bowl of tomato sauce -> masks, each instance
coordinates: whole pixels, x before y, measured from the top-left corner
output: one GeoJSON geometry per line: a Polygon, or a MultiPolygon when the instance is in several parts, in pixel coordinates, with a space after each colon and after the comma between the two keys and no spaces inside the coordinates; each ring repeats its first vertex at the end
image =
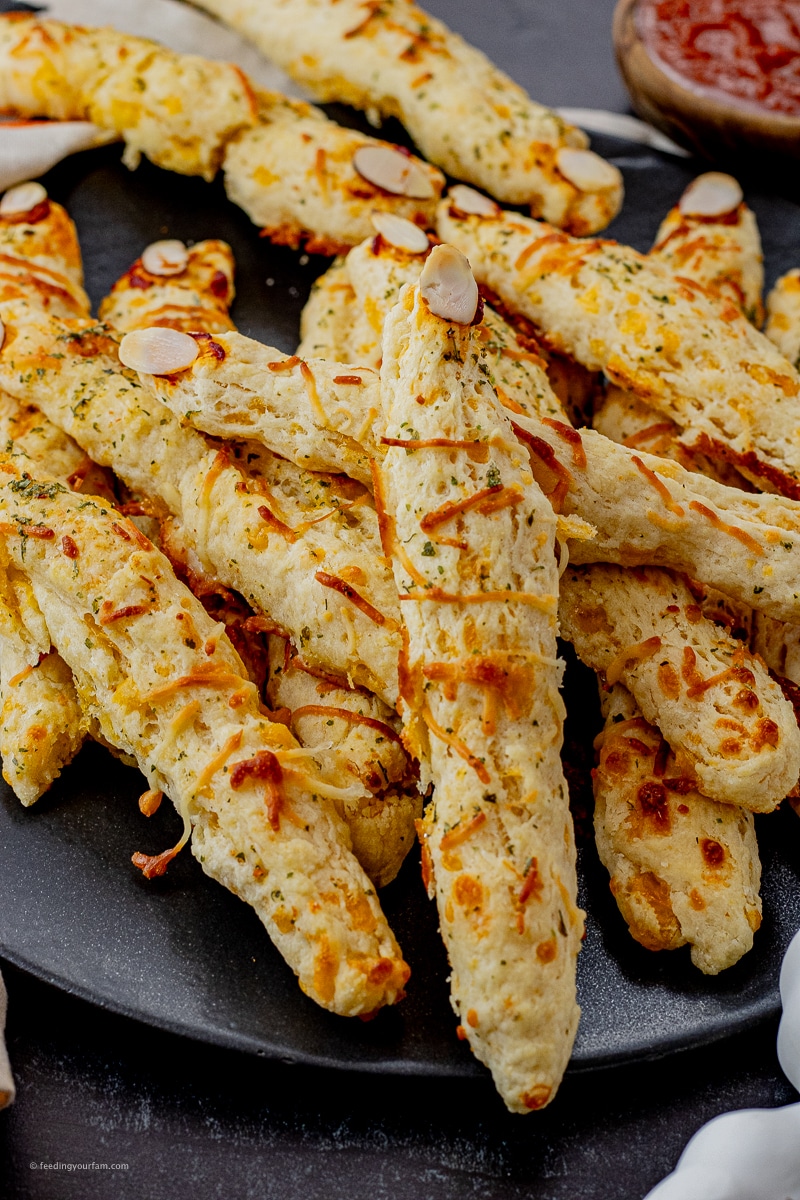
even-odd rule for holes
{"type": "Polygon", "coordinates": [[[746,157],[779,157],[793,174],[799,176],[800,144],[800,0],[619,0],[614,17],[614,41],[618,64],[637,113],[684,146],[712,160],[731,162],[746,157]]]}

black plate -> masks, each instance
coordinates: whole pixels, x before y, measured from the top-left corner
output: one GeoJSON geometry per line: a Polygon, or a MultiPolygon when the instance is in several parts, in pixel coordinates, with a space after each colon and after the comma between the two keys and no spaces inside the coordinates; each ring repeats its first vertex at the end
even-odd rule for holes
{"type": "MultiPolygon", "coordinates": [[[[132,851],[157,852],[174,842],[180,823],[168,806],[147,822],[135,807],[144,780],[96,746],[88,746],[47,796],[32,809],[23,810],[6,787],[0,796],[0,950],[8,959],[44,979],[100,1005],[199,1039],[286,1061],[389,1073],[466,1077],[484,1072],[454,1035],[456,1021],[448,1005],[446,957],[437,933],[435,909],[423,895],[416,852],[397,881],[383,892],[384,907],[413,971],[406,1001],[369,1023],[333,1018],[304,997],[252,911],[205,876],[187,851],[172,864],[165,879],[148,882],[129,864],[132,851]]],[[[778,973],[783,952],[800,922],[800,830],[791,812],[758,819],[764,869],[764,922],[754,949],[738,966],[711,980],[690,965],[687,951],[653,955],[632,943],[608,891],[608,881],[592,847],[585,799],[590,740],[597,727],[593,676],[571,664],[567,699],[571,712],[567,757],[578,812],[582,903],[589,915],[578,975],[583,1017],[571,1067],[585,1069],[661,1054],[721,1038],[778,1011],[778,973]]],[[[95,305],[148,242],[164,235],[191,240],[213,235],[230,241],[238,262],[236,319],[242,331],[291,353],[297,343],[299,315],[313,278],[328,264],[265,243],[240,211],[226,201],[222,186],[167,174],[146,163],[132,175],[120,165],[118,147],[78,155],[55,169],[45,180],[51,195],[65,204],[79,225],[89,291],[95,305]]],[[[645,250],[651,243],[659,219],[700,167],[612,138],[594,138],[595,146],[625,170],[628,200],[610,233],[645,250]]],[[[747,196],[760,218],[770,278],[800,260],[800,211],[794,202],[751,192],[747,196]]]]}

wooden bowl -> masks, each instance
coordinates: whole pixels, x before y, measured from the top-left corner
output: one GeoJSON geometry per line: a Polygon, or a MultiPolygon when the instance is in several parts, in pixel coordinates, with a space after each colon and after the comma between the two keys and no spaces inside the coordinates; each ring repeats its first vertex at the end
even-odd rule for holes
{"type": "Polygon", "coordinates": [[[652,56],[642,36],[638,16],[641,0],[618,0],[613,19],[613,39],[618,64],[636,112],[645,120],[688,149],[708,159],[738,165],[742,159],[800,160],[800,118],[772,112],[731,96],[709,93],[687,79],[683,84],[664,70],[652,56]]]}

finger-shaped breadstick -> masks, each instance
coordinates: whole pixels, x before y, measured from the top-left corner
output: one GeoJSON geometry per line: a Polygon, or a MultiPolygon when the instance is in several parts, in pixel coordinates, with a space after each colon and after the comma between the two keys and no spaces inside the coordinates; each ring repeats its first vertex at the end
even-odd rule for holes
{"type": "Polygon", "coordinates": [[[686,470],[699,473],[732,487],[749,491],[754,490],[751,482],[738,472],[732,464],[717,459],[713,460],[686,447],[681,440],[679,426],[650,405],[625,389],[609,383],[594,410],[591,423],[593,428],[611,440],[625,446],[680,463],[686,470]]]}
{"type": "Polygon", "coordinates": [[[107,28],[91,29],[23,14],[5,14],[0,22],[0,107],[17,115],[90,120],[101,128],[115,132],[125,140],[127,164],[135,167],[142,153],[164,168],[212,179],[221,164],[226,144],[237,133],[257,120],[257,100],[246,77],[237,67],[191,55],[177,54],[150,41],[107,28]]]}
{"type": "Polygon", "coordinates": [[[711,295],[734,304],[759,328],[765,315],[762,295],[764,279],[761,241],[755,215],[745,203],[740,185],[732,176],[710,171],[696,178],[684,192],[679,202],[662,221],[649,257],[656,258],[670,268],[674,274],[702,284],[711,295]]]}
{"type": "Polygon", "coordinates": [[[646,401],[679,425],[683,444],[714,459],[729,461],[749,479],[800,499],[800,376],[769,340],[732,309],[723,316],[717,302],[691,281],[679,282],[665,266],[626,247],[606,241],[583,242],[511,213],[482,216],[466,215],[447,200],[439,207],[438,234],[467,253],[478,277],[544,332],[547,342],[592,370],[603,370],[609,378],[646,401]]]}
{"type": "Polygon", "coordinates": [[[51,647],[49,634],[41,618],[27,582],[24,578],[9,579],[0,575],[0,742],[4,778],[24,805],[31,805],[45,792],[81,747],[88,728],[88,722],[81,709],[69,667],[51,647]]]}
{"type": "Polygon", "coordinates": [[[125,139],[125,162],[134,168],[143,153],[159,166],[210,180],[223,165],[229,194],[275,240],[324,252],[337,252],[369,235],[371,210],[393,210],[424,224],[429,223],[444,180],[439,170],[388,144],[340,127],[311,106],[291,101],[276,93],[256,93],[239,68],[193,55],[180,55],[145,40],[108,29],[89,29],[12,13],[0,18],[0,110],[25,116],[87,119],[125,139]]]}
{"type": "MultiPolygon", "coordinates": [[[[79,704],[69,668],[53,650],[43,626],[29,628],[32,605],[21,581],[16,580],[3,597],[0,618],[0,747],[4,777],[24,805],[32,804],[45,792],[82,745],[88,724],[79,704]]],[[[6,193],[0,206],[0,295],[5,299],[23,299],[52,313],[67,316],[88,314],[90,304],[83,290],[81,256],[74,225],[62,207],[49,199],[41,184],[24,184],[6,193]]],[[[19,403],[6,393],[0,393],[0,444],[19,469],[112,498],[113,494],[107,474],[91,462],[79,446],[29,403],[19,403]]]]}
{"type": "Polygon", "coordinates": [[[227,148],[224,166],[226,193],[274,243],[298,247],[304,243],[307,251],[331,255],[340,253],[371,234],[371,215],[375,210],[393,213],[424,227],[432,224],[436,202],[445,183],[439,170],[389,144],[339,126],[312,107],[271,94],[259,93],[260,121],[233,140],[227,148]]]}
{"type": "Polygon", "coordinates": [[[234,266],[232,252],[227,244],[214,240],[202,241],[188,248],[178,240],[152,243],[115,285],[99,307],[98,314],[101,320],[123,333],[150,326],[168,327],[186,331],[201,330],[212,334],[225,332],[234,328],[228,312],[234,297],[234,266]]]}
{"type": "Polygon", "coordinates": [[[629,588],[629,572],[624,568],[597,565],[590,568],[568,568],[562,577],[559,611],[562,635],[572,642],[581,660],[604,675],[607,684],[622,683],[633,695],[646,720],[656,724],[706,796],[755,811],[772,811],[795,785],[800,774],[800,734],[792,707],[759,661],[741,643],[705,617],[687,586],[677,577],[663,570],[638,570],[637,586],[629,588]]]}
{"type": "Polygon", "coordinates": [[[304,360],[235,333],[220,334],[202,343],[199,355],[187,369],[176,374],[140,375],[145,387],[175,414],[197,428],[218,437],[257,440],[305,470],[340,470],[364,485],[372,485],[369,460],[381,452],[373,427],[379,408],[378,375],[367,368],[351,368],[323,359],[304,360]]]}
{"type": "Polygon", "coordinates": [[[430,887],[434,890],[452,968],[451,997],[472,1050],[489,1067],[507,1107],[519,1112],[540,1108],[552,1098],[569,1057],[579,1013],[575,998],[575,962],[584,921],[575,899],[574,844],[560,757],[563,708],[559,693],[555,606],[558,583],[553,512],[536,486],[508,421],[477,365],[480,343],[469,327],[478,297],[467,262],[449,247],[434,249],[419,286],[406,288],[385,323],[381,380],[386,435],[407,445],[392,444],[377,474],[385,549],[392,557],[407,633],[401,672],[405,737],[420,759],[423,783],[432,778],[436,790],[423,825],[423,855],[430,887]],[[489,462],[476,462],[468,452],[479,436],[490,446],[489,462]]]}
{"type": "MultiPolygon", "coordinates": [[[[0,486],[0,534],[7,568],[28,579],[49,633],[74,672],[83,702],[109,742],[136,758],[152,788],[167,792],[185,819],[187,835],[193,824],[192,850],[206,871],[253,906],[307,993],[326,1008],[351,1016],[397,1000],[408,973],[370,884],[350,852],[348,834],[333,806],[330,787],[284,725],[272,724],[260,707],[256,688],[244,677],[242,664],[222,630],[174,575],[168,561],[120,513],[54,485],[14,478],[0,486]],[[77,547],[74,556],[64,553],[64,538],[77,547]]],[[[136,857],[147,875],[160,874],[173,852],[154,858],[136,857]]]]}
{"type": "Polygon", "coordinates": [[[342,800],[339,807],[351,833],[354,854],[376,886],[383,887],[394,879],[415,839],[414,822],[422,815],[422,803],[410,762],[399,737],[400,723],[395,712],[370,693],[347,686],[346,682],[309,668],[283,638],[269,636],[270,675],[267,687],[268,700],[273,710],[284,710],[286,721],[301,744],[313,751],[315,760],[322,762],[327,778],[352,791],[354,782],[361,784],[361,793],[342,800]]]}
{"type": "Polygon", "coordinates": [[[200,0],[200,5],[251,38],[264,52],[322,100],[343,102],[386,117],[400,117],[425,156],[456,177],[472,182],[511,204],[530,204],[536,214],[581,234],[602,229],[619,210],[623,187],[618,170],[586,149],[587,137],[552,111],[532,101],[518,85],[442,23],[407,0],[365,6],[360,0],[276,0],[264,4],[255,0],[200,0]]]}
{"type": "Polygon", "coordinates": [[[800,269],[796,268],[779,277],[767,298],[767,318],[765,333],[775,344],[783,355],[800,371],[800,269]]]}
{"type": "MultiPolygon", "coordinates": [[[[181,519],[185,538],[205,570],[242,594],[256,610],[267,613],[297,638],[299,648],[310,660],[363,685],[392,703],[397,694],[398,613],[395,587],[383,563],[375,512],[358,484],[296,471],[294,465],[273,457],[261,467],[258,479],[246,482],[224,449],[219,451],[179,421],[138,384],[135,374],[120,367],[116,341],[105,327],[82,322],[60,323],[19,306],[3,305],[6,338],[0,357],[0,384],[19,397],[28,394],[23,379],[28,371],[37,371],[37,399],[43,411],[99,462],[112,466],[135,493],[153,497],[162,510],[181,519]]],[[[174,331],[157,331],[177,338],[194,339],[174,331]]],[[[212,340],[199,334],[195,345],[212,340]]]]}
{"type": "Polygon", "coordinates": [[[693,964],[706,974],[716,974],[737,962],[753,945],[753,934],[761,924],[760,863],[752,815],[746,810],[707,799],[680,770],[677,760],[657,729],[645,720],[630,693],[619,684],[601,696],[606,725],[599,739],[599,760],[593,775],[595,802],[594,824],[599,855],[610,876],[610,888],[634,938],[649,950],[668,950],[689,943],[693,964]]]}
{"type": "Polygon", "coordinates": [[[63,207],[50,200],[40,184],[23,184],[6,192],[0,204],[0,300],[26,299],[57,317],[87,316],[91,307],[83,287],[82,265],[75,227],[63,207]]]}
{"type": "Polygon", "coordinates": [[[350,362],[349,343],[349,330],[354,314],[355,295],[349,280],[345,259],[339,258],[312,285],[311,292],[301,314],[301,339],[296,352],[300,358],[314,357],[323,358],[333,362],[350,362]]]}

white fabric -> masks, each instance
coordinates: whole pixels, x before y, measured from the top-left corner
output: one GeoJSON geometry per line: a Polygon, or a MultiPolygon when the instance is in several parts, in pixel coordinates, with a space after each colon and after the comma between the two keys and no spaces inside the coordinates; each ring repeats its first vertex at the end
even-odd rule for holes
{"type": "MultiPolygon", "coordinates": [[[[800,1200],[800,1102],[780,1108],[743,1110],[721,1115],[707,1124],[689,1141],[673,1173],[648,1194],[645,1200],[800,1200]]],[[[785,954],[780,983],[783,1012],[778,1037],[778,1054],[781,1067],[795,1087],[800,1087],[800,935],[798,931],[785,954]]]]}
{"type": "Polygon", "coordinates": [[[15,1096],[15,1087],[5,1043],[4,1033],[7,1008],[7,994],[1,974],[0,976],[0,1109],[12,1103],[15,1096]]]}

